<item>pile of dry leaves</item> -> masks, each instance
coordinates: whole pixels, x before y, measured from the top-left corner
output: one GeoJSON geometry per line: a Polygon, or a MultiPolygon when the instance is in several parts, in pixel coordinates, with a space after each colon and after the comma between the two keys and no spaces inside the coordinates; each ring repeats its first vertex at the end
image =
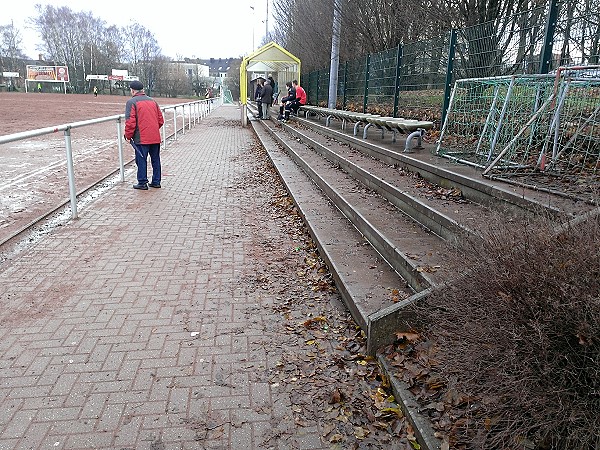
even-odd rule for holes
{"type": "MultiPolygon", "coordinates": [[[[365,335],[344,306],[334,284],[330,273],[290,197],[275,172],[262,147],[256,146],[248,156],[256,161],[256,169],[251,177],[243,180],[244,188],[256,190],[257,203],[263,201],[260,212],[265,216],[264,225],[278,227],[278,233],[271,232],[268,241],[263,242],[264,251],[269,251],[272,259],[269,265],[256,274],[256,281],[266,294],[275,293],[271,307],[282,319],[275,329],[281,343],[279,348],[270,351],[277,356],[276,364],[267,372],[270,385],[288,393],[291,400],[295,427],[318,427],[323,448],[340,449],[371,449],[412,450],[420,448],[412,431],[375,359],[365,354],[365,335]],[[287,237],[287,250],[281,251],[282,243],[274,240],[282,231],[287,237]],[[293,280],[284,274],[294,273],[293,280]]],[[[282,426],[265,434],[264,447],[281,442],[282,426]]]]}

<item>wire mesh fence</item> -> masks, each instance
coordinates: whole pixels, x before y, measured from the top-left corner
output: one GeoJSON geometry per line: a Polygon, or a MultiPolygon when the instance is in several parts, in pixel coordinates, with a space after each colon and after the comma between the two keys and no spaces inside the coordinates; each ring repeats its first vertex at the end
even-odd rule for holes
{"type": "Polygon", "coordinates": [[[399,81],[398,104],[396,116],[410,119],[429,120],[439,124],[441,120],[441,108],[446,80],[450,35],[449,33],[436,39],[406,44],[402,47],[399,75],[399,81]]]}
{"type": "Polygon", "coordinates": [[[597,201],[600,176],[600,66],[588,66],[583,68],[561,69],[550,75],[526,75],[457,80],[453,91],[450,108],[438,144],[437,153],[460,162],[480,167],[486,176],[502,179],[590,202],[597,201]],[[598,70],[598,76],[594,77],[590,70],[598,70]]]}
{"type": "Polygon", "coordinates": [[[456,49],[456,59],[453,76],[457,79],[481,77],[491,77],[518,74],[525,74],[540,73],[540,59],[545,36],[544,32],[548,16],[547,7],[541,7],[522,12],[498,21],[487,22],[470,27],[458,30],[458,37],[456,49]]]}
{"type": "Polygon", "coordinates": [[[391,49],[370,55],[369,64],[368,84],[366,87],[366,96],[367,100],[366,107],[366,112],[386,116],[392,116],[393,112],[396,88],[397,64],[398,49],[391,49]]]}
{"type": "MultiPolygon", "coordinates": [[[[409,119],[428,120],[434,122],[434,130],[428,134],[439,139],[438,152],[459,161],[480,167],[490,176],[510,178],[512,182],[526,183],[581,199],[600,198],[594,187],[598,180],[599,140],[598,111],[594,105],[600,104],[600,71],[594,65],[600,63],[600,6],[588,0],[580,2],[549,0],[547,4],[470,27],[454,30],[436,39],[407,43],[341,64],[338,79],[337,108],[409,119]],[[588,66],[584,68],[572,68],[575,64],[588,66]],[[570,66],[570,72],[563,70],[562,66],[570,66]]],[[[329,71],[324,69],[309,74],[309,103],[327,106],[329,71]]]]}
{"type": "MultiPolygon", "coordinates": [[[[390,116],[433,120],[439,130],[442,125],[444,98],[448,96],[453,81],[467,78],[495,77],[508,75],[545,73],[552,68],[572,64],[597,64],[600,60],[600,9],[593,2],[551,1],[547,4],[456,31],[458,37],[453,49],[449,33],[434,39],[409,43],[340,64],[338,79],[338,106],[359,111],[378,111],[390,116]],[[548,65],[544,65],[543,57],[546,50],[550,51],[548,65]],[[557,16],[553,15],[552,4],[556,6],[557,16]]],[[[307,92],[311,104],[327,105],[329,75],[329,68],[309,73],[311,82],[318,72],[318,86],[311,83],[307,92]]]]}
{"type": "Polygon", "coordinates": [[[345,91],[345,109],[362,112],[364,107],[364,90],[366,78],[366,73],[367,63],[365,59],[346,62],[345,73],[346,78],[345,91]]]}
{"type": "Polygon", "coordinates": [[[600,64],[600,10],[595,3],[581,2],[567,2],[561,4],[561,13],[558,18],[553,40],[553,51],[552,58],[554,67],[569,65],[600,64]]]}

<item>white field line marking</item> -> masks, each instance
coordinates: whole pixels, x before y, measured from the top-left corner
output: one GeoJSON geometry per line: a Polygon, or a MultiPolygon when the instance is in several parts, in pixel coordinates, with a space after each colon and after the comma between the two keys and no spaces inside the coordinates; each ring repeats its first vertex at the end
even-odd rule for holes
{"type": "MultiPolygon", "coordinates": [[[[17,177],[5,183],[0,183],[0,191],[4,190],[29,179],[43,174],[57,167],[66,166],[66,156],[64,160],[56,162],[42,168],[17,177]]],[[[74,161],[84,161],[96,155],[96,151],[104,149],[116,143],[112,142],[105,144],[90,149],[86,151],[85,150],[73,156],[74,161]]]]}

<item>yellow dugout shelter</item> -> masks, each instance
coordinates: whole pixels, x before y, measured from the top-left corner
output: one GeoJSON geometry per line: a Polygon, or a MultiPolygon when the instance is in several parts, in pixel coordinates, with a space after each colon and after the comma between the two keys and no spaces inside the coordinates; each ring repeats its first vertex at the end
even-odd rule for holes
{"type": "Polygon", "coordinates": [[[243,126],[247,126],[247,104],[249,97],[253,97],[253,89],[250,81],[260,77],[266,78],[271,74],[277,85],[274,89],[274,96],[281,99],[281,93],[287,94],[285,86],[286,82],[296,79],[300,84],[300,78],[301,62],[298,58],[274,42],[270,42],[243,59],[240,68],[240,90],[241,118],[243,126]]]}

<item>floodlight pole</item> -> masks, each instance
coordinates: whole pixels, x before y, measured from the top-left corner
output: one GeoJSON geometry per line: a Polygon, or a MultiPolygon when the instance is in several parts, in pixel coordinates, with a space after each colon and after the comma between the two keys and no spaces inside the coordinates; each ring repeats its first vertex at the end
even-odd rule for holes
{"type": "Polygon", "coordinates": [[[334,9],[332,31],[332,44],[330,70],[329,90],[328,101],[328,107],[332,109],[336,109],[337,99],[338,71],[339,65],[339,48],[341,28],[341,0],[334,0],[334,9]]]}
{"type": "Polygon", "coordinates": [[[268,40],[268,28],[269,10],[269,0],[267,0],[266,3],[266,9],[265,28],[265,42],[269,41],[268,40]]]}
{"type": "Polygon", "coordinates": [[[250,4],[250,8],[252,9],[252,54],[255,50],[255,16],[254,11],[255,13],[255,7],[251,5],[250,4]]]}

